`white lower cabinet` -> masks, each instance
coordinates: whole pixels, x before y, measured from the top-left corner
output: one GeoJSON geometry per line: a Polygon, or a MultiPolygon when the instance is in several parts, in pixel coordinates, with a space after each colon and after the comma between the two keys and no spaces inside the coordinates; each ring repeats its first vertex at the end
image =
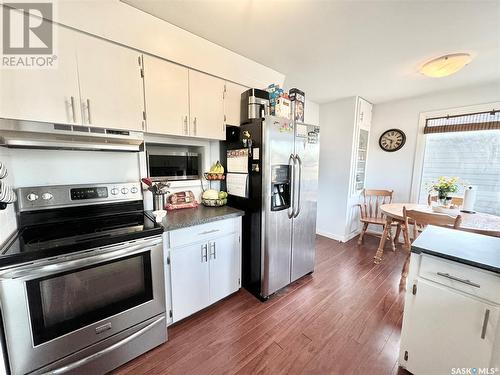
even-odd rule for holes
{"type": "Polygon", "coordinates": [[[209,242],[209,274],[210,278],[209,283],[210,288],[209,292],[210,298],[210,303],[214,303],[238,290],[240,286],[240,252],[236,250],[239,248],[239,235],[235,234],[231,234],[209,242]]]}
{"type": "Polygon", "coordinates": [[[172,313],[174,322],[180,320],[209,305],[210,301],[209,292],[210,288],[209,284],[210,280],[208,260],[206,260],[207,244],[195,244],[183,247],[172,249],[170,253],[171,279],[172,301],[172,313]]]}
{"type": "Polygon", "coordinates": [[[167,258],[166,280],[167,284],[167,297],[170,313],[170,324],[179,321],[235,292],[240,288],[241,272],[241,246],[240,242],[241,230],[241,218],[235,218],[169,232],[169,243],[174,245],[165,250],[167,258]],[[218,231],[210,229],[214,235],[210,238],[204,238],[201,242],[195,235],[196,231],[207,232],[204,227],[208,225],[213,228],[215,224],[223,228],[236,228],[235,232],[228,234],[225,230],[218,231]],[[191,231],[194,243],[188,244],[175,245],[177,239],[183,236],[186,231],[191,231]],[[172,298],[168,297],[169,290],[172,298]]]}
{"type": "MultiPolygon", "coordinates": [[[[442,271],[443,284],[426,279],[421,269],[419,255],[412,254],[411,270],[414,275],[409,280],[405,302],[399,364],[415,375],[432,375],[460,373],[457,369],[486,369],[498,367],[500,359],[500,342],[499,325],[500,307],[496,304],[463,292],[467,288],[473,289],[484,288],[486,284],[476,287],[454,281],[455,287],[446,286],[450,276],[455,277],[448,268],[442,271]]],[[[466,281],[479,281],[463,273],[457,276],[466,281]]],[[[435,260],[442,268],[443,260],[435,260]]],[[[462,272],[468,272],[465,267],[461,266],[462,272]]],[[[427,261],[434,258],[425,256],[427,261]]]]}

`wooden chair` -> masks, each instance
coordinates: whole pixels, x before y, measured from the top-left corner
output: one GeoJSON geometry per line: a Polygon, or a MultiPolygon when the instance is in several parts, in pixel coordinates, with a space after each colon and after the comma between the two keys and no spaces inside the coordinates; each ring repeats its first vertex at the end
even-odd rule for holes
{"type": "MultiPolygon", "coordinates": [[[[464,198],[462,197],[451,197],[451,205],[455,206],[460,207],[463,205],[464,198]]],[[[429,194],[428,197],[428,205],[431,206],[432,202],[437,202],[438,200],[438,196],[429,194]]]]}
{"type": "MultiPolygon", "coordinates": [[[[360,209],[360,220],[363,225],[362,230],[359,236],[358,244],[362,244],[364,236],[369,225],[380,225],[383,229],[386,224],[386,220],[379,208],[383,204],[388,204],[392,202],[393,194],[393,190],[364,189],[361,194],[363,198],[363,203],[358,205],[360,209]]],[[[390,229],[389,234],[394,251],[395,249],[394,244],[392,241],[392,232],[390,229]]],[[[400,229],[399,224],[398,226],[397,235],[399,235],[400,229]]]]}
{"type": "MultiPolygon", "coordinates": [[[[403,232],[405,236],[409,236],[411,225],[413,228],[413,239],[414,241],[427,225],[431,225],[443,227],[447,227],[455,229],[459,229],[462,219],[463,218],[459,215],[455,217],[443,214],[425,212],[414,210],[406,210],[406,207],[403,207],[403,211],[404,225],[407,230],[403,232]]],[[[405,283],[408,273],[410,257],[411,252],[409,252],[404,264],[401,276],[401,286],[405,283]]],[[[410,238],[405,238],[405,243],[410,243],[410,238]]]]}

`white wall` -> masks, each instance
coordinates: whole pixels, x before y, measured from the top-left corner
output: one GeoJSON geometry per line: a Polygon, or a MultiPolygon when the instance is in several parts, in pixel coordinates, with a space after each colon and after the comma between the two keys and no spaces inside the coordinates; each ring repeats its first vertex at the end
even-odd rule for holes
{"type": "Polygon", "coordinates": [[[370,136],[370,149],[367,166],[366,187],[371,188],[392,189],[395,191],[394,202],[410,202],[413,167],[415,156],[419,117],[420,113],[444,109],[462,107],[492,102],[500,100],[500,82],[485,84],[442,92],[401,100],[388,102],[374,105],[371,131],[370,136]],[[398,128],[403,130],[407,137],[405,146],[397,152],[383,152],[378,145],[378,140],[383,131],[391,128],[398,128]]]}
{"type": "Polygon", "coordinates": [[[344,241],[346,234],[346,218],[348,206],[350,169],[352,145],[354,132],[356,97],[348,98],[325,104],[319,106],[320,127],[320,154],[318,200],[317,225],[317,233],[339,240],[344,241]]]}
{"type": "Polygon", "coordinates": [[[116,0],[53,0],[54,6],[54,14],[53,19],[57,22],[130,47],[225,79],[251,87],[263,88],[272,83],[283,85],[284,75],[274,70],[231,51],[207,40],[197,36],[169,23],[116,0]]]}
{"type": "Polygon", "coordinates": [[[315,125],[320,125],[320,108],[319,104],[316,103],[306,99],[304,106],[304,121],[306,124],[315,125]]]}

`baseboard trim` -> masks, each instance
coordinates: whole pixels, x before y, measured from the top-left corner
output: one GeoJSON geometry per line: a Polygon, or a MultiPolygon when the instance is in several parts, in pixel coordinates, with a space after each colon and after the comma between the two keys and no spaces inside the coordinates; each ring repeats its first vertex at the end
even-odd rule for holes
{"type": "Polygon", "coordinates": [[[334,234],[329,232],[325,232],[317,229],[316,234],[335,240],[341,242],[346,242],[359,235],[360,231],[349,234],[351,235],[346,236],[334,234]]]}
{"type": "Polygon", "coordinates": [[[344,242],[344,237],[329,232],[325,232],[317,229],[316,234],[332,239],[337,241],[344,242]]]}

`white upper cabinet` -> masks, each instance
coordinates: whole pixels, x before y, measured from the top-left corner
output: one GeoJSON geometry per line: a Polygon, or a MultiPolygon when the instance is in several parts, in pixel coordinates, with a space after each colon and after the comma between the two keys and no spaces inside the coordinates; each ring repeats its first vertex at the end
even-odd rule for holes
{"type": "Polygon", "coordinates": [[[190,123],[191,135],[200,138],[216,139],[225,140],[224,110],[223,100],[224,88],[224,81],[209,75],[193,70],[189,70],[189,86],[190,108],[190,123]]]}
{"type": "Polygon", "coordinates": [[[140,53],[133,50],[96,38],[83,34],[77,33],[76,40],[78,66],[81,98],[80,102],[84,124],[94,126],[131,130],[142,130],[144,124],[143,113],[144,109],[143,86],[143,81],[141,76],[140,53]]]}
{"type": "Polygon", "coordinates": [[[79,103],[78,71],[74,43],[75,32],[53,24],[57,38],[54,52],[57,56],[56,66],[52,68],[22,68],[0,69],[0,117],[4,118],[46,122],[77,124],[81,124],[81,115],[79,103]]]}
{"type": "Polygon", "coordinates": [[[363,129],[368,130],[370,129],[371,125],[372,113],[372,109],[373,105],[367,101],[361,98],[358,98],[358,109],[357,118],[358,126],[363,129]]]}
{"type": "Polygon", "coordinates": [[[143,58],[144,64],[144,80],[146,111],[146,123],[148,132],[155,133],[173,135],[189,135],[189,92],[188,69],[186,68],[152,56],[145,55],[143,58]]]}
{"type": "Polygon", "coordinates": [[[249,88],[230,82],[225,82],[224,105],[224,117],[226,125],[239,126],[241,122],[241,94],[249,88]]]}

